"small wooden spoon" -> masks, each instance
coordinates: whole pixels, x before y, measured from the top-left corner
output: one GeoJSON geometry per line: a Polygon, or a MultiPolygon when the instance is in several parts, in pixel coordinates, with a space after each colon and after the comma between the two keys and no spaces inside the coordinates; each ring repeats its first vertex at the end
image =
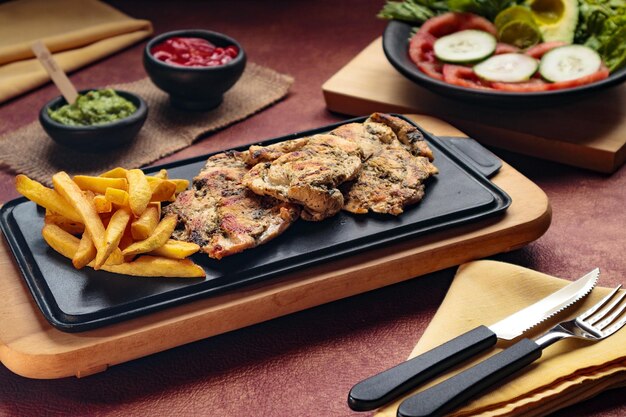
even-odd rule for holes
{"type": "Polygon", "coordinates": [[[32,44],[31,48],[41,64],[50,76],[50,77],[63,96],[69,104],[73,104],[78,96],[78,92],[65,73],[60,67],[48,49],[42,41],[37,41],[32,44]]]}

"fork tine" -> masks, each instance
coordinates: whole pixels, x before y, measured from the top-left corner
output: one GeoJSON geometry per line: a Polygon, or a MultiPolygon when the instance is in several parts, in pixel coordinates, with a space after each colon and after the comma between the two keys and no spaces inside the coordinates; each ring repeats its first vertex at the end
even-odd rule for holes
{"type": "Polygon", "coordinates": [[[607,336],[618,330],[626,323],[626,315],[623,314],[626,310],[626,303],[623,302],[624,297],[625,299],[626,294],[622,294],[620,298],[621,304],[607,317],[600,322],[595,326],[601,330],[607,336]],[[618,317],[619,319],[617,322],[615,321],[618,317]]]}
{"type": "Polygon", "coordinates": [[[584,320],[596,313],[600,308],[604,307],[605,304],[609,302],[609,301],[621,288],[621,283],[612,291],[599,302],[586,311],[582,314],[577,317],[577,320],[584,320]]]}
{"type": "Polygon", "coordinates": [[[611,313],[600,321],[594,325],[601,330],[603,329],[614,321],[616,317],[623,313],[624,309],[626,309],[626,303],[623,302],[626,297],[626,293],[622,293],[615,301],[611,303],[612,310],[609,310],[611,313]]]}
{"type": "Polygon", "coordinates": [[[608,314],[612,312],[615,308],[626,296],[626,292],[616,297],[612,297],[610,301],[607,306],[603,308],[592,317],[586,322],[599,328],[604,327],[599,323],[604,323],[608,320],[609,322],[612,321],[611,317],[615,317],[616,314],[612,314],[607,317],[608,314]]]}
{"type": "MultiPolygon", "coordinates": [[[[609,327],[604,330],[605,337],[609,336],[621,329],[626,323],[626,315],[622,317],[616,322],[609,327]]],[[[620,313],[624,313],[625,310],[626,312],[626,308],[622,308],[620,312],[620,313]]]]}

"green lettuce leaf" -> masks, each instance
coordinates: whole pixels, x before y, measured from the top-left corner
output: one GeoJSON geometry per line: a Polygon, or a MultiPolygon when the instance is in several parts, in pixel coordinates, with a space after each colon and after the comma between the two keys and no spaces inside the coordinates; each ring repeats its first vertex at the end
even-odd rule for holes
{"type": "Polygon", "coordinates": [[[432,17],[443,12],[450,11],[445,1],[421,0],[406,0],[404,1],[387,1],[377,16],[383,19],[393,19],[420,24],[432,17]]]}
{"type": "Polygon", "coordinates": [[[626,8],[622,13],[606,18],[603,22],[602,27],[598,30],[596,34],[592,34],[587,40],[585,44],[598,52],[609,69],[612,72],[626,65],[626,8]]]}
{"type": "Polygon", "coordinates": [[[498,13],[503,10],[518,3],[516,0],[448,0],[447,2],[451,11],[464,12],[468,12],[480,15],[492,21],[493,21],[498,13]]]}

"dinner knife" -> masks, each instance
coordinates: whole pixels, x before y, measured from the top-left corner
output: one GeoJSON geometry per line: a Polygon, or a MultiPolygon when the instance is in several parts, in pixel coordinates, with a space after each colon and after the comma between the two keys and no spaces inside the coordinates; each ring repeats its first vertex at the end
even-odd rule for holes
{"type": "Polygon", "coordinates": [[[495,345],[498,339],[512,340],[531,328],[561,311],[588,295],[594,287],[599,276],[599,269],[597,268],[582,277],[533,304],[489,326],[481,325],[433,349],[362,381],[353,386],[348,395],[348,406],[355,411],[367,411],[378,408],[459,363],[495,345]]]}

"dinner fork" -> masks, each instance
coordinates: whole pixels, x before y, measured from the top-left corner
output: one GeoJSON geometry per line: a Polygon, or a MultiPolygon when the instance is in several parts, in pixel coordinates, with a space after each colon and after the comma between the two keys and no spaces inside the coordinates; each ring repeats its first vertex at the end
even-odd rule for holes
{"type": "Polygon", "coordinates": [[[626,325],[626,301],[626,292],[619,293],[620,285],[595,305],[574,319],[562,322],[534,340],[523,339],[510,347],[478,364],[436,385],[408,398],[401,403],[397,413],[397,417],[414,417],[439,416],[450,411],[481,392],[539,358],[543,349],[564,338],[576,338],[597,342],[610,336],[626,325]]]}

